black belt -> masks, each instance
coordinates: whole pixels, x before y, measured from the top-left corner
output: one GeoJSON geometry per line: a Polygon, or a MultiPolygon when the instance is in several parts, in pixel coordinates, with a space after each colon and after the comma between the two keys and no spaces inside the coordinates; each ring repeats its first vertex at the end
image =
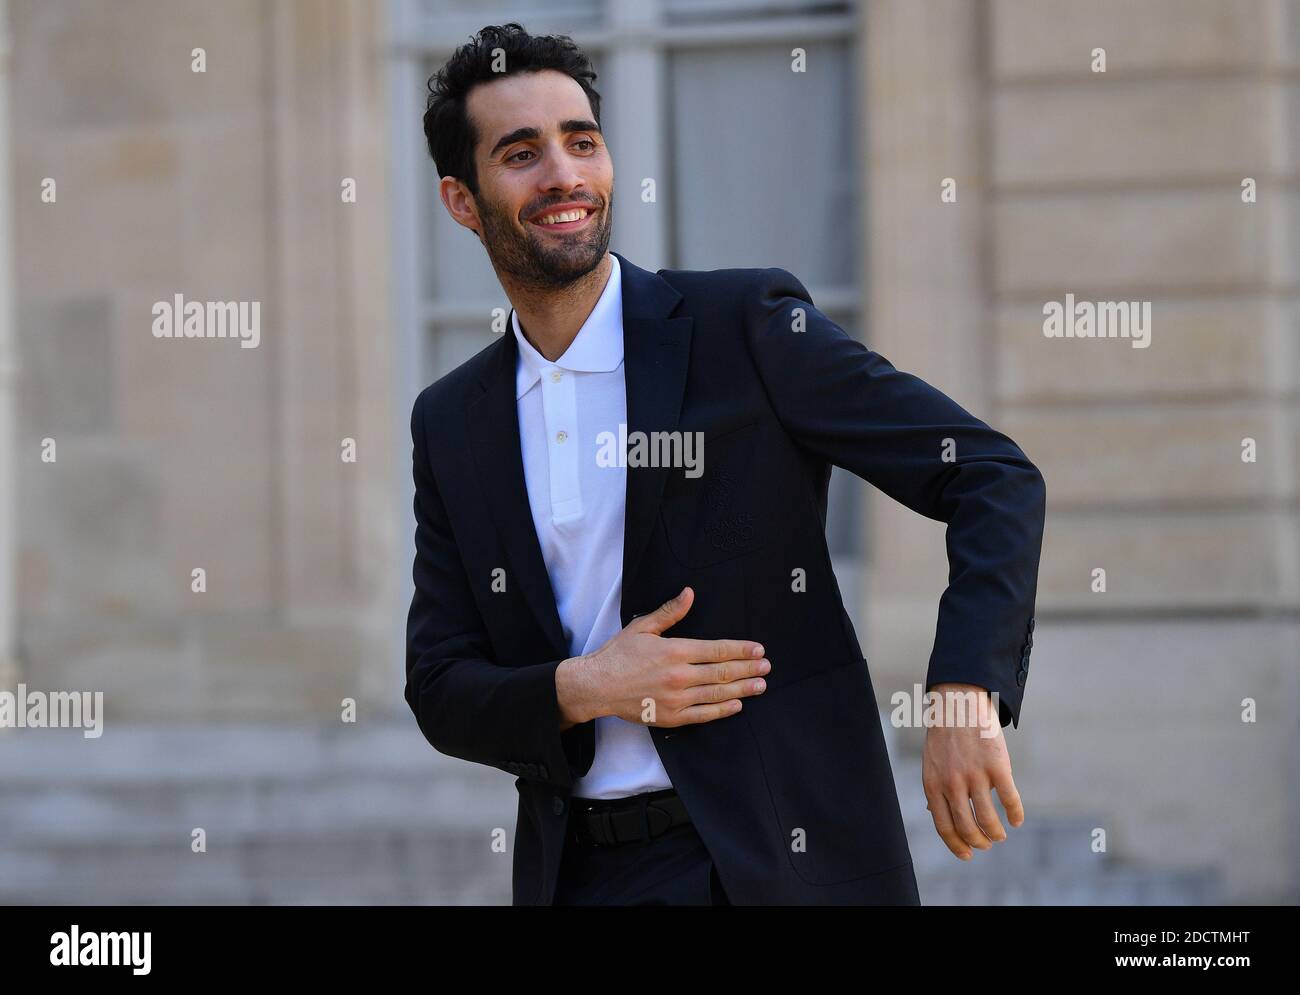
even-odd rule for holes
{"type": "Polygon", "coordinates": [[[678,826],[690,823],[685,807],[673,788],[669,788],[621,798],[609,799],[572,798],[570,826],[579,841],[593,846],[617,846],[634,842],[645,842],[678,826]]]}

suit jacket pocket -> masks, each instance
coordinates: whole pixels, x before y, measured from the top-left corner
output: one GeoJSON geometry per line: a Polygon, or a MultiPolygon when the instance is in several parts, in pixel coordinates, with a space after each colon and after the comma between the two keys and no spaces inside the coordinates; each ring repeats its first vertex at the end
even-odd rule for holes
{"type": "Polygon", "coordinates": [[[784,847],[797,874],[810,885],[837,884],[889,870],[910,860],[894,782],[866,666],[857,658],[786,686],[771,688],[741,710],[756,739],[784,847]]]}
{"type": "Polygon", "coordinates": [[[703,439],[703,461],[699,475],[691,478],[683,468],[672,468],[666,481],[660,511],[661,519],[670,549],[677,560],[687,567],[704,567],[754,552],[763,547],[766,539],[761,513],[760,494],[754,469],[759,458],[757,421],[715,438],[706,434],[703,439]]]}

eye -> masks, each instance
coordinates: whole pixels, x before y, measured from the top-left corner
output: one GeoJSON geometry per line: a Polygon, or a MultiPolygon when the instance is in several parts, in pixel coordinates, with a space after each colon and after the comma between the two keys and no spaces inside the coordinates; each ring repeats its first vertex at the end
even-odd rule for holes
{"type": "Polygon", "coordinates": [[[506,161],[512,161],[517,160],[519,156],[523,155],[532,154],[531,150],[524,149],[508,157],[506,161]]]}
{"type": "Polygon", "coordinates": [[[576,146],[586,145],[592,149],[596,148],[596,144],[593,140],[589,139],[582,139],[575,143],[576,146]]]}

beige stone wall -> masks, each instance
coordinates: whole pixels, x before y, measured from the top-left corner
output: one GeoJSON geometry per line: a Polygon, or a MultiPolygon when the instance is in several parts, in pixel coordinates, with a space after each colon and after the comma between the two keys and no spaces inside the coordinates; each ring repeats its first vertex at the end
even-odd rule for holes
{"type": "Polygon", "coordinates": [[[0,688],[16,682],[18,673],[14,575],[16,510],[14,466],[15,462],[15,384],[17,365],[15,333],[14,284],[11,229],[9,100],[12,41],[9,25],[8,0],[0,0],[0,688]]]}
{"type": "MultiPolygon", "coordinates": [[[[1297,148],[1300,120],[1300,4],[1278,0],[1155,0],[1139,5],[1111,0],[880,0],[866,4],[865,111],[869,143],[867,340],[899,366],[917,370],[1021,443],[1045,474],[1049,498],[1034,647],[1021,727],[1008,738],[1028,810],[1096,815],[1114,853],[1164,867],[1217,867],[1229,899],[1277,900],[1300,893],[1300,865],[1289,842],[1298,824],[1300,533],[1296,491],[1298,355],[1297,148]],[[1078,299],[1152,301],[1151,347],[1134,350],[1126,340],[1051,340],[1042,335],[1043,304],[1072,292],[1078,299]],[[958,179],[957,204],[939,202],[942,178],[958,179]],[[1258,701],[1259,722],[1241,722],[1242,698],[1258,701]],[[1258,463],[1241,462],[1244,437],[1257,439],[1258,463]],[[1242,203],[1244,177],[1258,182],[1258,203],[1242,203]],[[1107,570],[1107,593],[1091,591],[1091,571],[1107,570]],[[1106,73],[1091,71],[1094,48],[1106,49],[1106,73]]],[[[879,500],[872,506],[869,656],[884,688],[905,688],[921,678],[932,641],[936,600],[946,581],[941,527],[879,500]]]]}
{"type": "MultiPolygon", "coordinates": [[[[1159,868],[1218,868],[1229,900],[1280,900],[1300,894],[1300,865],[1290,841],[1299,822],[1300,574],[1296,199],[1300,122],[1300,1],[1278,0],[866,0],[862,4],[864,338],[903,369],[914,369],[1021,442],[1048,478],[1049,508],[1034,651],[1021,728],[1008,735],[1029,818],[1073,813],[1106,829],[1112,854],[1159,868]],[[1044,339],[1041,306],[1070,292],[1092,299],[1151,299],[1153,345],[1044,339]],[[1240,463],[1240,439],[1258,439],[1259,463],[1240,463]],[[1259,181],[1259,203],[1241,204],[1242,177],[1259,181]],[[1091,569],[1107,568],[1107,594],[1089,591],[1091,569]],[[1240,722],[1243,697],[1259,701],[1259,722],[1240,722]],[[1092,48],[1107,49],[1107,73],[1089,71],[1092,48]],[[958,183],[956,204],[939,201],[944,177],[958,183]]],[[[16,646],[22,677],[36,688],[104,690],[111,721],[331,718],[346,695],[372,711],[401,710],[399,598],[409,440],[394,404],[397,355],[388,231],[390,157],[382,1],[9,0],[10,175],[16,425],[12,455],[0,467],[13,482],[16,646]],[[153,301],[186,298],[262,301],[262,345],[156,340],[149,334],[153,301]],[[359,204],[340,203],[342,178],[358,180],[359,204]],[[339,461],[341,438],[357,439],[358,463],[339,461]],[[208,570],[208,593],[190,593],[194,566],[208,570]],[[57,439],[58,463],[39,461],[43,438],[57,439]],[[57,180],[57,204],[40,203],[43,178],[57,180]],[[207,73],[190,72],[192,48],[207,50],[207,73]]],[[[871,564],[863,600],[868,654],[881,698],[922,679],[946,571],[942,527],[879,499],[869,509],[871,564]]]]}
{"type": "Polygon", "coordinates": [[[38,2],[12,2],[13,230],[17,259],[20,412],[16,471],[20,519],[18,600],[24,678],[35,687],[105,690],[109,717],[155,719],[335,716],[344,695],[376,710],[400,704],[400,650],[391,610],[398,582],[395,482],[403,452],[392,409],[393,337],[389,316],[387,167],[382,2],[364,2],[38,2]],[[152,304],[180,293],[188,300],[261,301],[261,343],[253,350],[229,340],[159,340],[151,335],[152,304]],[[57,464],[40,462],[41,439],[56,439],[57,464]],[[41,203],[41,184],[48,177],[57,181],[57,202],[41,203]],[[194,567],[207,569],[207,593],[190,591],[194,567]],[[340,199],[344,177],[357,180],[357,204],[340,199]],[[344,437],[357,440],[357,463],[339,458],[344,437]],[[206,51],[206,73],[190,71],[195,47],[206,51]]]}

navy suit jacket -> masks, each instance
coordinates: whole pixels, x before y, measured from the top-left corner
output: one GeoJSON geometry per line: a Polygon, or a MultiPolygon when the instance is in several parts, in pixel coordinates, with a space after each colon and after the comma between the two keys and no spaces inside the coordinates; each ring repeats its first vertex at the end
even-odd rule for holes
{"type": "MultiPolygon", "coordinates": [[[[999,692],[1001,725],[1017,724],[1028,666],[1045,501],[1043,477],[1018,446],[923,380],[895,368],[819,312],[799,279],[781,268],[648,272],[616,253],[621,264],[628,432],[703,432],[704,473],[689,477],[685,468],[628,466],[621,616],[624,625],[692,585],[695,604],[670,636],[759,640],[772,663],[765,694],[745,698],[741,712],[709,723],[650,730],[655,749],[695,823],[733,904],[916,904],[917,888],[869,671],[836,583],[824,535],[831,465],[845,468],[921,515],[945,522],[950,572],[924,686],[959,681],[999,692]]],[[[405,696],[425,737],[439,752],[514,773],[519,796],[513,851],[513,904],[551,904],[574,780],[587,772],[594,756],[594,722],[560,731],[554,669],[569,655],[526,495],[515,394],[516,340],[509,332],[419,394],[412,413],[415,532],[414,593],[408,620],[405,696]]]]}

